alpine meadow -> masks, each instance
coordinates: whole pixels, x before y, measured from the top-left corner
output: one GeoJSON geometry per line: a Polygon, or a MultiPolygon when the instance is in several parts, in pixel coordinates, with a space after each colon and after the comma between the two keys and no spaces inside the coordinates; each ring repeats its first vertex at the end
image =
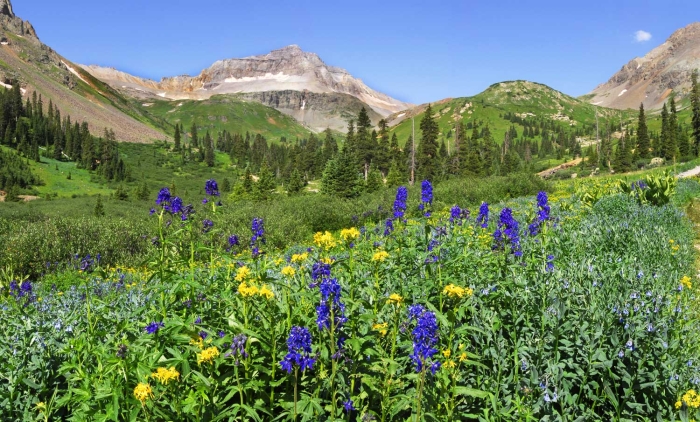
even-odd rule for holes
{"type": "Polygon", "coordinates": [[[604,18],[576,5],[491,5],[449,0],[439,5],[392,1],[343,9],[329,2],[232,4],[205,0],[197,11],[158,0],[109,6],[78,0],[24,2],[0,0],[0,379],[0,421],[446,421],[700,421],[700,119],[700,24],[685,21],[697,4],[671,11],[655,5],[599,4],[604,18]],[[579,30],[560,45],[550,40],[563,23],[579,30]],[[330,65],[296,41],[330,57],[330,65]],[[149,77],[167,68],[180,76],[149,77]],[[213,63],[193,76],[181,72],[213,63]],[[606,83],[596,79],[619,68],[606,83]],[[339,67],[342,62],[368,82],[339,67]],[[535,75],[548,84],[521,79],[535,75]],[[81,65],[53,49],[69,52],[81,65]]]}

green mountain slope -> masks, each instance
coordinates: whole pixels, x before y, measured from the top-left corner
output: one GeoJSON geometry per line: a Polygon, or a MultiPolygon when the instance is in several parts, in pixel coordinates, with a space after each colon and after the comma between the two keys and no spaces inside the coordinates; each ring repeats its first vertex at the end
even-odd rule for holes
{"type": "MultiPolygon", "coordinates": [[[[506,133],[513,123],[505,118],[506,114],[516,114],[525,119],[551,121],[562,127],[583,132],[589,136],[595,136],[596,106],[590,104],[562,93],[542,84],[526,81],[509,81],[494,84],[481,93],[471,97],[451,98],[432,103],[433,116],[437,119],[442,137],[446,137],[460,119],[468,128],[471,124],[480,127],[488,124],[496,142],[502,142],[506,133]]],[[[412,128],[411,117],[415,118],[416,138],[420,138],[419,124],[424,115],[427,103],[409,110],[391,115],[387,119],[402,144],[410,137],[412,128]]],[[[634,117],[636,113],[597,107],[600,126],[607,122],[626,122],[634,117]]],[[[517,130],[521,131],[523,126],[515,125],[517,130]]]]}
{"type": "Polygon", "coordinates": [[[301,138],[309,136],[310,130],[300,124],[297,120],[274,109],[253,101],[247,101],[232,95],[217,95],[205,100],[181,100],[177,101],[161,100],[149,100],[139,103],[150,114],[171,124],[181,123],[187,133],[193,122],[197,124],[200,132],[208,130],[214,134],[219,131],[226,130],[233,133],[242,133],[261,134],[271,142],[278,142],[281,136],[293,141],[297,136],[301,138]]]}

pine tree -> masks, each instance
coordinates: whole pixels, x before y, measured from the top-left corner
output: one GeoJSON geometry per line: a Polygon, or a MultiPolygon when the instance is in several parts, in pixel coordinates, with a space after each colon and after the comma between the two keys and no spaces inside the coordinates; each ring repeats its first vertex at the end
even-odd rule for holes
{"type": "Polygon", "coordinates": [[[357,170],[357,163],[354,157],[347,148],[343,148],[339,154],[332,160],[327,163],[322,178],[321,191],[326,194],[344,198],[352,198],[359,195],[363,182],[357,170]]]}
{"type": "Polygon", "coordinates": [[[667,160],[675,160],[678,156],[678,119],[675,98],[675,96],[672,92],[669,101],[669,113],[668,132],[667,141],[664,158],[667,160]]]}
{"type": "Polygon", "coordinates": [[[373,167],[370,168],[368,176],[365,182],[364,190],[369,193],[374,192],[380,189],[384,185],[381,173],[373,167]]]}
{"type": "Polygon", "coordinates": [[[295,167],[290,176],[289,180],[287,184],[287,193],[291,196],[299,193],[304,189],[305,183],[300,173],[295,167]]]}
{"type": "Polygon", "coordinates": [[[198,142],[197,128],[196,123],[193,122],[191,127],[190,130],[190,144],[193,148],[197,148],[199,147],[198,142]]]}
{"type": "Polygon", "coordinates": [[[175,128],[174,139],[174,151],[179,151],[181,147],[181,137],[180,128],[179,124],[176,124],[175,128]]]}
{"type": "Polygon", "coordinates": [[[367,179],[370,165],[377,154],[377,146],[376,141],[370,134],[371,122],[366,110],[363,106],[357,116],[357,132],[356,137],[357,153],[357,157],[364,173],[364,178],[367,179]]]}
{"type": "Polygon", "coordinates": [[[670,146],[670,139],[671,135],[670,122],[668,110],[666,103],[664,103],[661,113],[662,127],[660,137],[658,142],[659,150],[657,153],[655,150],[655,155],[663,158],[668,160],[671,153],[669,150],[670,146]]]}
{"type": "Polygon", "coordinates": [[[437,158],[438,150],[437,140],[439,129],[438,125],[433,118],[431,105],[429,104],[424,112],[424,116],[420,124],[420,128],[422,132],[421,142],[417,149],[416,162],[417,180],[434,180],[438,170],[438,162],[437,158]]]}
{"type": "Polygon", "coordinates": [[[643,159],[647,159],[650,155],[649,151],[650,145],[650,141],[646,121],[643,103],[641,103],[640,106],[638,118],[637,139],[636,151],[635,152],[636,156],[643,159]]]}
{"type": "Polygon", "coordinates": [[[99,217],[104,216],[105,212],[103,204],[101,199],[101,195],[97,195],[97,199],[95,207],[93,211],[94,216],[99,217]]]}
{"type": "Polygon", "coordinates": [[[203,142],[204,142],[205,155],[204,160],[208,167],[214,167],[215,163],[215,158],[213,141],[210,136],[209,131],[207,131],[203,142]]]}
{"type": "Polygon", "coordinates": [[[402,166],[399,165],[399,161],[396,159],[394,159],[391,166],[387,176],[386,185],[389,187],[398,187],[406,182],[406,178],[404,174],[401,170],[402,166]]]}
{"type": "Polygon", "coordinates": [[[257,183],[255,184],[255,188],[254,192],[256,199],[263,200],[269,199],[276,187],[275,179],[273,174],[271,171],[267,161],[263,161],[260,169],[259,176],[257,183]]]}
{"type": "Polygon", "coordinates": [[[698,83],[698,73],[697,69],[692,72],[691,78],[692,84],[691,96],[692,126],[693,152],[696,156],[700,154],[700,86],[698,83]]]}

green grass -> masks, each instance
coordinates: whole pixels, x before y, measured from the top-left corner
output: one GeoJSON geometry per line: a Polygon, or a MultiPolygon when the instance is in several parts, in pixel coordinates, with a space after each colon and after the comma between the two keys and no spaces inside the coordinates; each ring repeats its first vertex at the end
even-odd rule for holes
{"type": "Polygon", "coordinates": [[[170,101],[166,100],[140,101],[141,106],[149,113],[172,124],[181,123],[187,133],[193,122],[197,124],[201,133],[209,130],[213,137],[217,132],[225,130],[234,133],[242,133],[261,134],[272,142],[277,142],[281,137],[285,137],[289,140],[308,137],[310,131],[294,119],[270,107],[251,101],[245,101],[233,95],[217,95],[203,101],[189,100],[170,101]],[[153,104],[148,107],[141,104],[153,104]]]}

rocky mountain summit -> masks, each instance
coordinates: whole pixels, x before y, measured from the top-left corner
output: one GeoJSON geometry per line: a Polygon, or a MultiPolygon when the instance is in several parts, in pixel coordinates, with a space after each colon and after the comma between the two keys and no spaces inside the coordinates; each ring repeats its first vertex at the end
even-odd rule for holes
{"type": "Polygon", "coordinates": [[[194,77],[186,75],[162,78],[160,82],[133,76],[115,69],[96,66],[82,66],[86,71],[118,90],[133,97],[145,99],[159,97],[176,100],[189,99],[206,99],[218,94],[242,94],[247,99],[269,105],[298,119],[313,129],[330,128],[344,130],[347,125],[346,113],[355,114],[362,105],[366,106],[375,120],[413,106],[372,89],[343,69],[327,65],[314,53],[306,52],[296,45],[291,45],[263,55],[220,60],[194,77]],[[351,107],[344,110],[344,104],[351,107]]]}
{"type": "MultiPolygon", "coordinates": [[[[0,0],[0,26],[7,31],[9,31],[16,35],[30,39],[39,42],[39,40],[35,30],[29,21],[24,21],[14,14],[10,0],[0,0]]],[[[2,42],[7,42],[6,37],[2,42]]]]}
{"type": "Polygon", "coordinates": [[[638,108],[641,102],[647,109],[657,109],[661,107],[672,91],[682,97],[688,94],[690,86],[690,75],[693,69],[700,68],[700,22],[696,22],[676,31],[662,44],[652,50],[642,58],[635,58],[626,64],[605,83],[598,86],[589,95],[589,100],[592,104],[621,109],[638,108]]]}

